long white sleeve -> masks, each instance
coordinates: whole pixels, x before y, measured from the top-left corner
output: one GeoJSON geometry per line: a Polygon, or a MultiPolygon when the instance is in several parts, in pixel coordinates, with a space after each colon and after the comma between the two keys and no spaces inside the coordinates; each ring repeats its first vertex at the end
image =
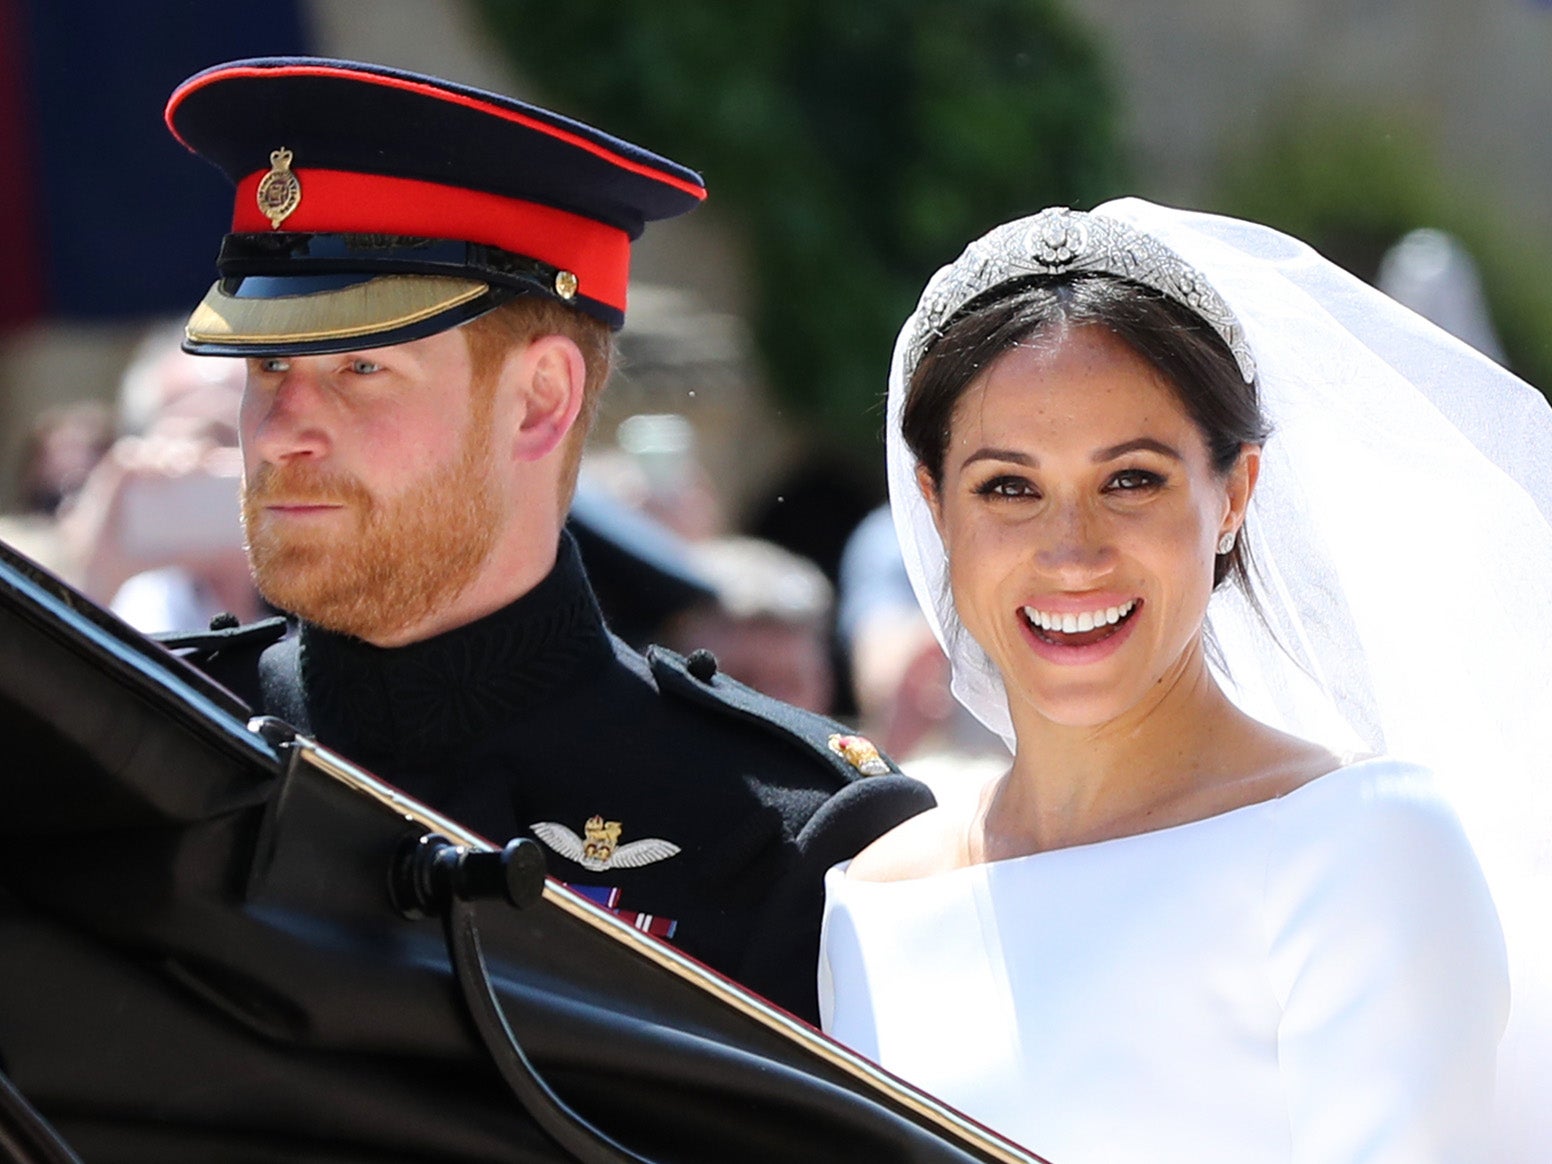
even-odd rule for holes
{"type": "Polygon", "coordinates": [[[1399,765],[1356,796],[1330,806],[1318,781],[1301,796],[1274,804],[1267,874],[1268,974],[1283,1011],[1276,1046],[1288,1103],[1294,1164],[1467,1164],[1485,1159],[1497,1046],[1508,1011],[1507,969],[1502,938],[1487,886],[1459,823],[1432,791],[1426,773],[1399,765]]]}

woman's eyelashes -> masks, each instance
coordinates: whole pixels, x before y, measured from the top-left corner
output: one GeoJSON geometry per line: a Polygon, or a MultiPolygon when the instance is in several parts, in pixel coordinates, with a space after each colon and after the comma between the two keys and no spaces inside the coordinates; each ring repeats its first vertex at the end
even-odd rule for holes
{"type": "MultiPolygon", "coordinates": [[[[1141,495],[1155,492],[1168,483],[1166,475],[1152,470],[1137,468],[1129,468],[1113,472],[1103,479],[1100,489],[1104,494],[1141,495]]],[[[1039,499],[1042,495],[1038,486],[1027,477],[1014,474],[995,474],[974,485],[972,491],[975,495],[995,500],[1039,499]]]]}
{"type": "Polygon", "coordinates": [[[1146,469],[1131,468],[1118,471],[1110,476],[1107,485],[1107,491],[1125,493],[1156,491],[1166,483],[1167,478],[1162,474],[1146,469]]]}
{"type": "Polygon", "coordinates": [[[999,474],[991,477],[977,484],[972,491],[977,495],[996,499],[1035,498],[1039,496],[1039,492],[1031,481],[1024,477],[1007,474],[999,474]]]}

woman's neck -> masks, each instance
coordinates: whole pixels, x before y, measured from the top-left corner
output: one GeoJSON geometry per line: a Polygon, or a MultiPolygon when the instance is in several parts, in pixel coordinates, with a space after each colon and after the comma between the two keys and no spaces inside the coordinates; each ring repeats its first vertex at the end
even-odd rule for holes
{"type": "Polygon", "coordinates": [[[1053,723],[1028,706],[1014,711],[1018,747],[1009,774],[988,789],[969,842],[974,860],[989,860],[1145,832],[1211,814],[1200,810],[1235,798],[1222,790],[1247,772],[1247,752],[1265,752],[1267,741],[1259,734],[1277,735],[1245,716],[1225,697],[1196,649],[1155,689],[1156,695],[1113,720],[1092,727],[1053,723]]]}

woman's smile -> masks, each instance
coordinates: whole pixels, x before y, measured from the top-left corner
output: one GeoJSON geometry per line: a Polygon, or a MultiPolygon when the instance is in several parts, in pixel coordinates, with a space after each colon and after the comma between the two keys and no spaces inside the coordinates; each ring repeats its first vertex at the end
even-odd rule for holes
{"type": "Polygon", "coordinates": [[[1061,608],[1072,600],[1061,603],[1043,602],[1041,606],[1022,606],[1019,612],[1026,639],[1039,658],[1059,664],[1076,665],[1100,661],[1115,652],[1131,635],[1141,614],[1142,600],[1133,598],[1108,606],[1084,606],[1077,610],[1061,608]]]}

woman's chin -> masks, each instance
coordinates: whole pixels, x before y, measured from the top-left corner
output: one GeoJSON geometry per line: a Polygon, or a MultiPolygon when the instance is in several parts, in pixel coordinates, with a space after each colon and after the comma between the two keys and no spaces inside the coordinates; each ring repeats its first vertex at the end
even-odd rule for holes
{"type": "Polygon", "coordinates": [[[1027,724],[1028,731],[1041,731],[1053,728],[1069,730],[1100,729],[1123,717],[1138,702],[1112,684],[1064,685],[1064,690],[1054,691],[1047,687],[1040,690],[1025,690],[1019,695],[1009,694],[1025,706],[1030,714],[1023,718],[1015,717],[1016,730],[1027,724]]]}

